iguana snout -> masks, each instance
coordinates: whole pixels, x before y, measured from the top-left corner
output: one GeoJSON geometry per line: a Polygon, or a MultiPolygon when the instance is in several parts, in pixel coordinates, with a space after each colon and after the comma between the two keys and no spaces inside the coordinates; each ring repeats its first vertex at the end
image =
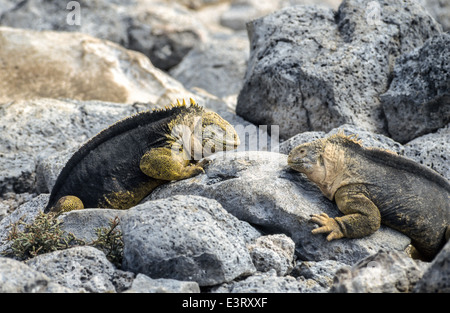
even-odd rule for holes
{"type": "Polygon", "coordinates": [[[291,151],[288,157],[287,161],[289,166],[293,169],[307,175],[317,171],[321,167],[323,167],[322,154],[323,148],[317,141],[312,143],[306,143],[298,146],[291,151]]]}
{"type": "Polygon", "coordinates": [[[234,127],[216,113],[214,112],[205,112],[202,116],[202,144],[204,153],[204,157],[215,152],[222,151],[228,151],[235,150],[240,144],[240,140],[238,135],[234,127]]]}

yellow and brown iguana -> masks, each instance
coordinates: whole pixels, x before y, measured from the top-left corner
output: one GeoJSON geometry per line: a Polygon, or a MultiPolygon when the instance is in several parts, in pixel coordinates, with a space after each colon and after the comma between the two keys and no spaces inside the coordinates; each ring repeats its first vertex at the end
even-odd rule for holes
{"type": "Polygon", "coordinates": [[[335,135],[298,146],[291,151],[288,158],[288,163],[290,167],[304,174],[319,187],[323,194],[330,200],[335,200],[338,207],[344,216],[333,218],[324,213],[312,216],[311,221],[321,226],[311,231],[315,234],[328,232],[327,241],[345,237],[358,238],[372,234],[379,228],[381,223],[399,231],[411,238],[413,246],[421,253],[423,258],[430,259],[434,257],[450,237],[450,182],[432,170],[413,161],[387,150],[372,148],[365,148],[352,136],[345,136],[342,132],[335,135]]]}
{"type": "Polygon", "coordinates": [[[81,147],[69,160],[59,175],[53,188],[45,212],[54,211],[63,212],[86,207],[98,208],[127,209],[137,204],[156,187],[169,181],[185,179],[204,172],[203,167],[208,161],[197,161],[215,152],[236,149],[240,143],[239,138],[233,127],[216,113],[207,111],[198,105],[192,99],[189,107],[184,101],[165,109],[142,112],[117,122],[98,134],[81,147]]]}

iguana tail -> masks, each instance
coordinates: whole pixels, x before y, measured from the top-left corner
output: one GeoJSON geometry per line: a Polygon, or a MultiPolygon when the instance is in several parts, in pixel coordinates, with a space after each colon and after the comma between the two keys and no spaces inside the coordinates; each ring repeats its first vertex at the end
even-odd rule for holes
{"type": "Polygon", "coordinates": [[[448,243],[450,240],[450,225],[448,225],[445,233],[445,238],[448,243]]]}

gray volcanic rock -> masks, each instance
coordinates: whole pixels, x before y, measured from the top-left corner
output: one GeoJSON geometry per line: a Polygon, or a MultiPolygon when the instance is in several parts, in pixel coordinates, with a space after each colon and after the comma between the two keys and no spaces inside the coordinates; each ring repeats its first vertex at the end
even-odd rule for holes
{"type": "Polygon", "coordinates": [[[399,293],[412,292],[417,283],[421,279],[424,272],[428,265],[424,262],[412,260],[406,253],[395,251],[380,251],[375,254],[360,261],[351,268],[344,267],[337,271],[332,288],[329,292],[334,292],[341,293],[345,292],[350,293],[399,293]]]}
{"type": "Polygon", "coordinates": [[[343,2],[335,14],[331,9],[308,6],[299,6],[287,8],[248,23],[251,52],[243,89],[239,96],[236,110],[237,114],[256,124],[268,125],[275,124],[280,125],[280,138],[285,139],[304,131],[316,130],[328,131],[344,123],[356,124],[369,130],[379,132],[385,132],[385,120],[379,96],[387,90],[394,60],[400,55],[422,45],[429,37],[440,34],[440,26],[422,7],[412,0],[401,2],[390,0],[379,1],[354,0],[343,2]]]}
{"type": "Polygon", "coordinates": [[[380,97],[388,123],[388,131],[393,139],[403,143],[425,134],[435,131],[450,123],[450,34],[444,33],[430,38],[422,47],[403,55],[397,59],[394,69],[394,77],[387,92],[380,97]]]}
{"type": "Polygon", "coordinates": [[[154,278],[169,278],[187,281],[195,281],[201,286],[208,286],[230,281],[240,276],[252,274],[255,270],[243,238],[243,224],[224,210],[219,203],[213,200],[195,196],[175,196],[170,198],[146,202],[131,209],[122,217],[121,225],[124,238],[124,255],[123,268],[130,271],[142,273],[154,278]]]}

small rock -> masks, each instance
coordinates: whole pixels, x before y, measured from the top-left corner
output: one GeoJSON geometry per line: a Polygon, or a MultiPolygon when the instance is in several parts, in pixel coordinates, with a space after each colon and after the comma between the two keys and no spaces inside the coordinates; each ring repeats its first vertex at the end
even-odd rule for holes
{"type": "Polygon", "coordinates": [[[0,293],[71,293],[75,291],[59,284],[54,281],[46,275],[38,271],[19,261],[13,260],[14,259],[0,257],[0,293]]]}
{"type": "Polygon", "coordinates": [[[365,293],[369,292],[382,293],[402,293],[411,292],[416,284],[421,278],[425,270],[428,265],[424,262],[412,260],[406,253],[397,251],[379,251],[379,252],[362,260],[351,268],[345,267],[337,271],[333,285],[330,292],[347,293],[365,293]]]}
{"type": "Polygon", "coordinates": [[[106,258],[103,252],[95,248],[88,246],[82,246],[53,252],[40,255],[27,261],[26,264],[32,268],[47,275],[54,281],[68,288],[81,292],[93,292],[97,293],[112,292],[116,291],[112,281],[116,269],[106,258]]]}
{"type": "Polygon", "coordinates": [[[148,275],[153,278],[168,278],[187,281],[195,281],[201,286],[208,286],[230,281],[237,277],[253,273],[255,270],[245,245],[243,234],[239,229],[241,222],[225,211],[217,201],[197,196],[175,196],[169,198],[147,202],[130,209],[123,215],[121,223],[124,243],[124,252],[123,269],[148,275]]]}
{"type": "Polygon", "coordinates": [[[434,259],[426,270],[421,279],[417,284],[413,292],[440,293],[450,293],[450,240],[434,259]]]}
{"type": "Polygon", "coordinates": [[[348,267],[348,265],[344,263],[338,261],[330,260],[326,260],[317,262],[309,261],[299,261],[290,274],[295,277],[302,277],[306,279],[310,279],[315,281],[322,287],[328,290],[332,287],[333,281],[336,271],[342,267],[348,267]]]}
{"type": "Polygon", "coordinates": [[[143,274],[138,274],[134,280],[132,284],[131,288],[125,291],[127,293],[200,293],[199,285],[195,282],[189,281],[180,281],[172,279],[153,279],[143,274]]]}
{"type": "Polygon", "coordinates": [[[297,279],[291,276],[278,277],[275,270],[270,270],[269,272],[263,273],[258,273],[243,280],[224,284],[212,290],[213,293],[291,293],[324,292],[324,289],[319,286],[315,281],[301,278],[297,279]]]}
{"type": "Polygon", "coordinates": [[[303,132],[293,136],[285,140],[279,144],[279,152],[283,154],[289,155],[290,151],[299,145],[313,141],[319,139],[326,137],[326,133],[322,131],[312,131],[310,132],[303,132]]]}
{"type": "Polygon", "coordinates": [[[293,267],[294,258],[295,244],[292,239],[283,234],[278,234],[274,235],[270,235],[257,238],[253,244],[247,245],[254,264],[257,270],[261,272],[266,272],[274,268],[278,276],[284,276],[290,273],[293,267]]]}

